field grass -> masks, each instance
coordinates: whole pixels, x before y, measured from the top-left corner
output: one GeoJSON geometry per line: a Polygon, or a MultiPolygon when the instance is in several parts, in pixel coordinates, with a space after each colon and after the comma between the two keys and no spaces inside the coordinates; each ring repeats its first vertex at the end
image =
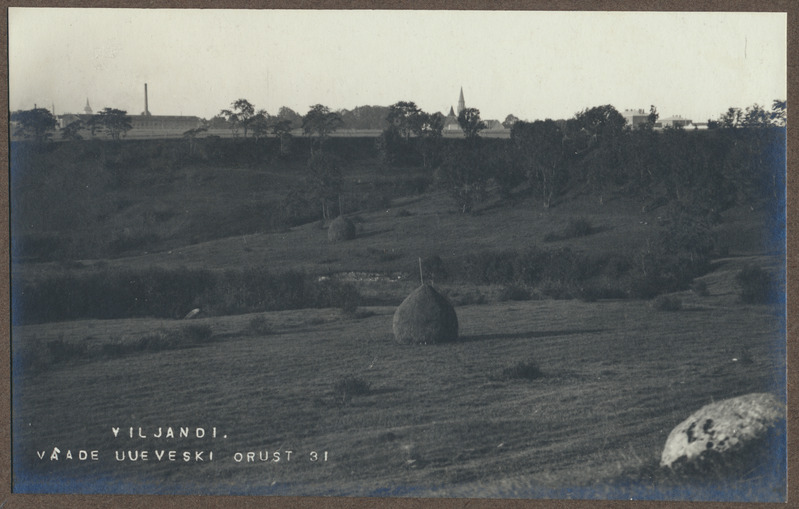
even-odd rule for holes
{"type": "MultiPolygon", "coordinates": [[[[134,353],[118,358],[74,359],[64,365],[17,378],[15,413],[15,466],[26,473],[23,490],[35,490],[43,479],[79,478],[73,488],[85,492],[112,477],[121,491],[186,492],[201,483],[203,491],[221,493],[470,496],[562,496],[567,487],[588,498],[611,496],[677,497],[680,490],[663,475],[641,480],[640,472],[654,470],[669,431],[692,411],[711,401],[756,391],[782,391],[785,355],[776,340],[782,332],[773,307],[738,303],[731,280],[742,260],[729,259],[705,279],[710,296],[701,298],[689,291],[680,295],[686,304],[677,312],[654,311],[646,302],[527,301],[457,307],[462,337],[456,344],[416,347],[395,344],[390,333],[393,307],[370,307],[372,315],[358,320],[336,310],[305,310],[194,320],[213,329],[212,341],[185,349],[134,353]],[[147,465],[114,461],[115,450],[163,448],[215,450],[214,462],[173,465],[152,461],[147,465]],[[228,438],[170,440],[113,438],[114,427],[154,429],[160,426],[215,427],[228,438]],[[93,466],[39,461],[34,452],[54,447],[99,449],[102,458],[93,466]],[[237,463],[235,453],[294,450],[294,460],[280,463],[237,463]],[[521,359],[538,364],[542,375],[533,379],[494,376],[521,359]],[[340,384],[352,376],[369,387],[341,399],[340,384]],[[270,321],[268,334],[254,332],[251,322],[258,318],[270,321]],[[313,463],[306,457],[313,451],[328,453],[328,462],[313,463]]],[[[17,344],[55,339],[92,345],[108,341],[131,342],[155,330],[180,329],[188,322],[144,319],[33,325],[14,329],[17,344]]],[[[749,493],[772,500],[780,495],[767,492],[774,479],[724,480],[722,494],[749,493]]],[[[695,496],[713,498],[717,484],[698,488],[695,496]]]]}
{"type": "MultiPolygon", "coordinates": [[[[69,321],[16,325],[12,328],[14,465],[15,489],[22,492],[227,493],[316,495],[712,499],[782,500],[786,483],[776,455],[771,473],[720,479],[676,478],[658,467],[660,453],[670,429],[707,402],[765,390],[785,397],[785,310],[778,304],[744,303],[738,276],[745,267],[758,267],[780,279],[785,260],[766,231],[764,211],[741,206],[725,211],[714,229],[719,241],[705,273],[658,301],[595,295],[569,300],[514,282],[458,280],[465,261],[498,253],[567,249],[585,256],[628,256],[657,241],[668,219],[663,208],[648,209],[644,200],[605,195],[603,203],[577,189],[549,209],[531,197],[486,201],[471,214],[461,214],[445,191],[413,188],[425,177],[403,169],[380,169],[374,160],[347,160],[345,178],[354,196],[371,192],[370,205],[352,216],[359,232],[353,241],[330,243],[320,221],[278,228],[271,218],[275,202],[295,183],[304,164],[299,159],[220,168],[204,163],[171,168],[139,168],[102,200],[75,194],[69,218],[16,201],[15,210],[29,211],[30,234],[41,235],[45,254],[50,240],[74,237],[91,241],[80,256],[16,258],[12,268],[12,281],[106,274],[187,274],[191,271],[296,274],[315,282],[335,281],[356,287],[360,305],[254,313],[216,301],[191,320],[144,318],[69,321]],[[456,305],[461,340],[443,345],[409,346],[394,342],[390,328],[395,308],[419,283],[419,258],[428,262],[426,277],[456,305]],[[205,438],[156,439],[150,435],[168,426],[205,429],[205,438]],[[204,461],[158,461],[153,458],[160,450],[204,451],[204,461]],[[98,450],[97,462],[65,460],[65,451],[98,450]],[[116,452],[149,450],[148,462],[116,461],[116,452]],[[127,429],[141,427],[147,438],[129,438],[127,429]],[[116,239],[118,249],[109,256],[106,239],[116,239]],[[48,460],[55,446],[61,451],[59,461],[48,460]],[[380,189],[393,189],[386,204],[380,189]],[[272,462],[257,461],[266,450],[272,462]]],[[[51,181],[23,181],[17,190],[69,193],[73,186],[65,175],[52,174],[51,181]]],[[[157,316],[182,317],[196,306],[191,295],[175,309],[157,316]]]]}

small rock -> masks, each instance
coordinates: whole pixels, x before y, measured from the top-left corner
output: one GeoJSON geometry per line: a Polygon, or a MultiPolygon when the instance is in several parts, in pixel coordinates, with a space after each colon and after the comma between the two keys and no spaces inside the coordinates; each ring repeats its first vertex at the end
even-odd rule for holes
{"type": "Polygon", "coordinates": [[[731,458],[746,447],[765,438],[771,429],[776,427],[785,416],[785,405],[772,395],[765,393],[754,393],[709,404],[703,407],[673,429],[666,442],[661,458],[661,466],[674,468],[676,464],[697,464],[711,456],[716,461],[731,458]]]}
{"type": "Polygon", "coordinates": [[[185,319],[189,319],[193,318],[199,314],[201,310],[198,308],[196,308],[192,310],[183,318],[185,319]]]}

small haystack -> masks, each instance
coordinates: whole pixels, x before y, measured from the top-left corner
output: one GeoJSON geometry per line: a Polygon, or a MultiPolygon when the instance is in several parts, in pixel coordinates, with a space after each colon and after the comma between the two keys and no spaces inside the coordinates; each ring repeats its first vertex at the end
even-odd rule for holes
{"type": "Polygon", "coordinates": [[[343,215],[338,217],[329,225],[328,232],[328,240],[331,242],[335,242],[351,240],[356,237],[356,228],[354,223],[343,215]]]}
{"type": "Polygon", "coordinates": [[[458,322],[456,312],[448,300],[429,285],[422,285],[411,293],[398,307],[393,318],[393,330],[395,338],[399,343],[412,344],[442,343],[456,340],[458,336],[458,322]]]}

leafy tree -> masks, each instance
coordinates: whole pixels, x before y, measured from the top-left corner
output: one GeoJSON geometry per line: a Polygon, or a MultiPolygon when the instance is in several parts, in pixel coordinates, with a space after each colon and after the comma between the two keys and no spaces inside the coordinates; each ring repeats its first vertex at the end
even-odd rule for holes
{"type": "Polygon", "coordinates": [[[559,126],[553,121],[548,119],[544,121],[537,120],[531,123],[522,121],[516,122],[511,130],[511,140],[516,149],[531,187],[542,197],[544,208],[549,208],[554,200],[560,193],[567,179],[565,160],[562,142],[563,134],[559,126]]]}
{"type": "Polygon", "coordinates": [[[339,159],[335,155],[319,152],[311,156],[307,164],[308,171],[305,181],[305,189],[310,200],[318,202],[321,206],[322,218],[327,221],[331,216],[330,204],[335,202],[341,192],[342,180],[342,176],[339,159]]]}
{"type": "Polygon", "coordinates": [[[486,128],[486,124],[480,119],[480,113],[479,109],[473,108],[465,108],[458,114],[458,122],[465,135],[468,140],[476,140],[479,136],[479,131],[480,131],[486,128]]]}
{"type": "Polygon", "coordinates": [[[785,127],[787,122],[787,101],[783,100],[779,100],[775,99],[772,104],[772,110],[770,116],[771,123],[776,126],[781,127],[785,127]]]}
{"type": "Polygon", "coordinates": [[[208,131],[208,127],[203,126],[195,128],[189,129],[183,133],[183,137],[187,139],[189,143],[189,154],[190,156],[194,154],[197,136],[200,134],[208,131]]]}
{"type": "Polygon", "coordinates": [[[585,179],[589,185],[598,196],[600,203],[604,201],[604,190],[610,183],[617,183],[623,176],[624,165],[620,164],[624,145],[624,136],[628,131],[624,117],[611,105],[603,105],[584,110],[578,113],[566,122],[566,135],[562,141],[563,146],[567,149],[572,156],[584,158],[582,165],[585,179]]]}
{"type": "Polygon", "coordinates": [[[14,136],[21,136],[27,139],[33,139],[38,142],[42,142],[48,139],[52,136],[52,132],[56,127],[57,123],[56,119],[49,110],[42,108],[33,108],[35,109],[18,111],[12,113],[10,120],[17,123],[18,127],[14,132],[14,136]]]}
{"type": "Polygon", "coordinates": [[[625,129],[626,121],[624,117],[611,105],[604,105],[590,108],[576,114],[574,118],[577,123],[573,125],[579,129],[583,129],[593,138],[597,141],[613,139],[618,138],[625,129]]]}
{"type": "Polygon", "coordinates": [[[404,137],[407,143],[411,134],[420,135],[424,123],[426,119],[426,115],[413,101],[399,101],[389,107],[389,111],[386,117],[387,123],[397,129],[400,134],[404,137]]]}
{"type": "Polygon", "coordinates": [[[445,117],[439,112],[428,114],[423,112],[421,116],[420,142],[424,168],[430,167],[432,162],[436,159],[441,146],[442,135],[445,122],[445,117]]]}
{"type": "Polygon", "coordinates": [[[292,123],[288,118],[280,119],[278,116],[278,119],[272,123],[271,128],[272,132],[280,141],[280,153],[285,155],[289,153],[289,148],[291,139],[292,123]]]}
{"type": "Polygon", "coordinates": [[[503,127],[507,129],[511,129],[514,124],[520,120],[519,118],[512,114],[509,114],[502,123],[503,127]]]}
{"type": "Polygon", "coordinates": [[[61,138],[65,140],[69,140],[73,141],[82,140],[83,138],[79,131],[83,130],[86,127],[83,121],[78,119],[65,126],[61,133],[61,138]]]}
{"type": "Polygon", "coordinates": [[[93,137],[98,130],[108,136],[115,141],[119,141],[132,127],[130,118],[125,110],[121,110],[107,107],[95,115],[94,114],[88,122],[93,137]]]}
{"type": "Polygon", "coordinates": [[[743,114],[743,117],[741,123],[741,127],[746,127],[750,128],[759,127],[763,127],[771,125],[771,115],[761,106],[757,104],[753,104],[752,106],[747,107],[743,114]]]}
{"type": "Polygon", "coordinates": [[[338,128],[342,125],[341,115],[337,112],[330,111],[328,107],[320,104],[312,105],[308,112],[303,118],[302,127],[305,134],[311,138],[311,154],[313,157],[314,151],[314,145],[313,137],[316,136],[316,145],[320,151],[327,137],[338,128]]]}
{"type": "Polygon", "coordinates": [[[250,118],[247,122],[248,127],[252,130],[253,135],[257,141],[260,137],[265,137],[270,127],[270,117],[266,110],[261,109],[250,118]]]}
{"type": "Polygon", "coordinates": [[[489,177],[486,164],[479,144],[461,142],[462,146],[454,144],[448,144],[442,163],[437,171],[436,178],[438,182],[450,195],[455,201],[462,213],[468,213],[472,211],[475,205],[485,199],[487,192],[487,186],[489,177]]]}
{"type": "Polygon", "coordinates": [[[650,105],[650,112],[648,116],[647,117],[647,124],[653,128],[659,118],[659,112],[658,114],[657,109],[654,105],[650,105]]]}
{"type": "Polygon", "coordinates": [[[721,125],[725,128],[734,128],[738,127],[741,122],[743,114],[740,108],[730,107],[720,118],[721,125]]]}
{"type": "Polygon", "coordinates": [[[288,121],[289,130],[296,128],[300,128],[302,125],[303,117],[298,113],[292,109],[283,105],[279,110],[277,116],[278,121],[288,121]]]}
{"type": "Polygon", "coordinates": [[[210,129],[222,129],[230,127],[230,125],[224,116],[220,114],[215,116],[209,121],[208,120],[208,125],[210,129]]]}
{"type": "Polygon", "coordinates": [[[246,139],[250,120],[255,114],[255,110],[253,105],[245,99],[239,99],[231,103],[231,109],[227,109],[221,110],[220,115],[226,119],[235,137],[237,135],[239,127],[244,129],[244,136],[246,139]]]}
{"type": "Polygon", "coordinates": [[[358,129],[381,130],[386,128],[386,118],[389,112],[389,108],[385,106],[370,106],[359,106],[351,110],[341,110],[343,127],[350,129],[358,129]]]}

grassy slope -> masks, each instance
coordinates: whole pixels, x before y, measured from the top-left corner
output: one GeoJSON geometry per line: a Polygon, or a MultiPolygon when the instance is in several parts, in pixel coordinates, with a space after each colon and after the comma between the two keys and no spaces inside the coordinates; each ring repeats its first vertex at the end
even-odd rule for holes
{"type": "MultiPolygon", "coordinates": [[[[774,346],[781,329],[770,307],[737,305],[730,279],[741,260],[730,259],[706,278],[710,297],[682,294],[685,310],[675,313],[655,311],[645,302],[530,301],[458,308],[462,341],[455,344],[414,348],[395,344],[390,337],[392,307],[373,308],[374,315],[358,320],[328,309],[264,314],[275,333],[266,336],[249,331],[250,315],[200,320],[212,326],[217,341],[204,347],[69,364],[24,380],[25,398],[15,408],[18,427],[16,459],[32,472],[82,477],[81,482],[114,474],[125,490],[145,489],[168,492],[190,489],[194,481],[208,482],[204,490],[271,493],[408,494],[472,496],[523,496],[552,494],[557,488],[588,486],[601,498],[607,481],[615,483],[634,472],[654,467],[668,432],[691,411],[713,400],[756,391],[779,390],[784,353],[774,346]],[[110,426],[170,426],[216,426],[229,438],[198,443],[112,439],[110,426]],[[200,465],[118,464],[112,460],[115,449],[164,447],[214,449],[217,461],[200,465]],[[55,446],[100,448],[104,458],[95,469],[38,463],[31,451],[55,446]],[[297,461],[291,463],[242,465],[230,459],[236,451],[295,450],[297,461]],[[497,380],[500,370],[521,360],[536,361],[545,375],[537,380],[497,380]],[[371,391],[343,403],[335,391],[335,384],[351,374],[371,383],[371,391]],[[330,460],[324,466],[299,459],[311,450],[329,450],[330,460]],[[152,483],[142,488],[141,477],[152,483]]],[[[28,326],[14,332],[42,342],[61,334],[66,341],[132,340],[162,328],[178,328],[185,321],[121,320],[28,326]]],[[[637,492],[668,496],[668,485],[646,482],[637,492]]]]}
{"type": "MultiPolygon", "coordinates": [[[[712,400],[781,387],[785,353],[774,343],[783,333],[771,307],[740,305],[732,278],[746,260],[773,265],[775,261],[762,257],[761,216],[739,210],[724,227],[733,232],[731,257],[717,262],[715,271],[706,276],[710,297],[682,294],[685,310],[675,313],[661,312],[640,301],[533,301],[458,307],[463,342],[419,348],[399,346],[390,339],[392,307],[369,308],[375,314],[361,319],[340,316],[336,310],[309,310],[264,314],[276,333],[264,336],[247,329],[251,315],[200,319],[212,327],[217,341],[201,347],[71,363],[16,380],[15,421],[15,462],[29,473],[76,476],[76,490],[95,491],[87,481],[115,476],[124,491],[137,491],[141,478],[150,479],[147,490],[170,492],[191,489],[192,483],[207,483],[203,491],[238,492],[510,496],[551,495],[556,487],[594,485],[653,467],[669,430],[696,408],[712,400]],[[216,449],[217,461],[198,465],[116,465],[113,450],[162,447],[159,442],[132,443],[111,437],[110,426],[216,426],[229,436],[225,441],[178,444],[177,448],[216,449]],[[235,451],[262,450],[329,450],[330,461],[324,465],[301,461],[272,465],[236,465],[230,458],[235,451]],[[99,465],[68,467],[37,462],[32,451],[54,446],[99,448],[104,458],[99,465]],[[537,362],[545,375],[537,381],[497,381],[496,373],[521,359],[537,362]],[[371,382],[371,391],[343,404],[335,393],[335,384],[350,374],[371,382]]],[[[486,210],[474,217],[455,214],[446,196],[435,193],[396,201],[390,210],[360,214],[361,236],[353,242],[331,245],[318,225],[304,225],[283,233],[241,235],[115,259],[82,261],[89,266],[231,268],[265,264],[279,271],[298,268],[318,273],[353,271],[407,272],[405,282],[385,283],[377,291],[396,303],[414,287],[416,257],[438,254],[446,260],[471,251],[542,246],[545,234],[560,231],[572,217],[586,215],[600,231],[587,237],[552,243],[577,249],[623,251],[657,233],[658,210],[642,214],[640,204],[615,201],[602,206],[581,198],[547,211],[531,203],[486,210]]],[[[156,330],[182,327],[185,321],[139,320],[87,321],[19,327],[14,330],[15,349],[56,338],[93,343],[133,341],[156,330]]],[[[189,205],[206,210],[236,206],[236,187],[217,187],[221,181],[198,169],[189,189],[136,194],[144,209],[158,201],[172,211],[189,205]]],[[[66,270],[60,264],[39,264],[29,270],[66,270]]],[[[251,170],[242,170],[243,182],[262,177],[251,170]]],[[[243,199],[260,200],[254,188],[243,199]]]]}

